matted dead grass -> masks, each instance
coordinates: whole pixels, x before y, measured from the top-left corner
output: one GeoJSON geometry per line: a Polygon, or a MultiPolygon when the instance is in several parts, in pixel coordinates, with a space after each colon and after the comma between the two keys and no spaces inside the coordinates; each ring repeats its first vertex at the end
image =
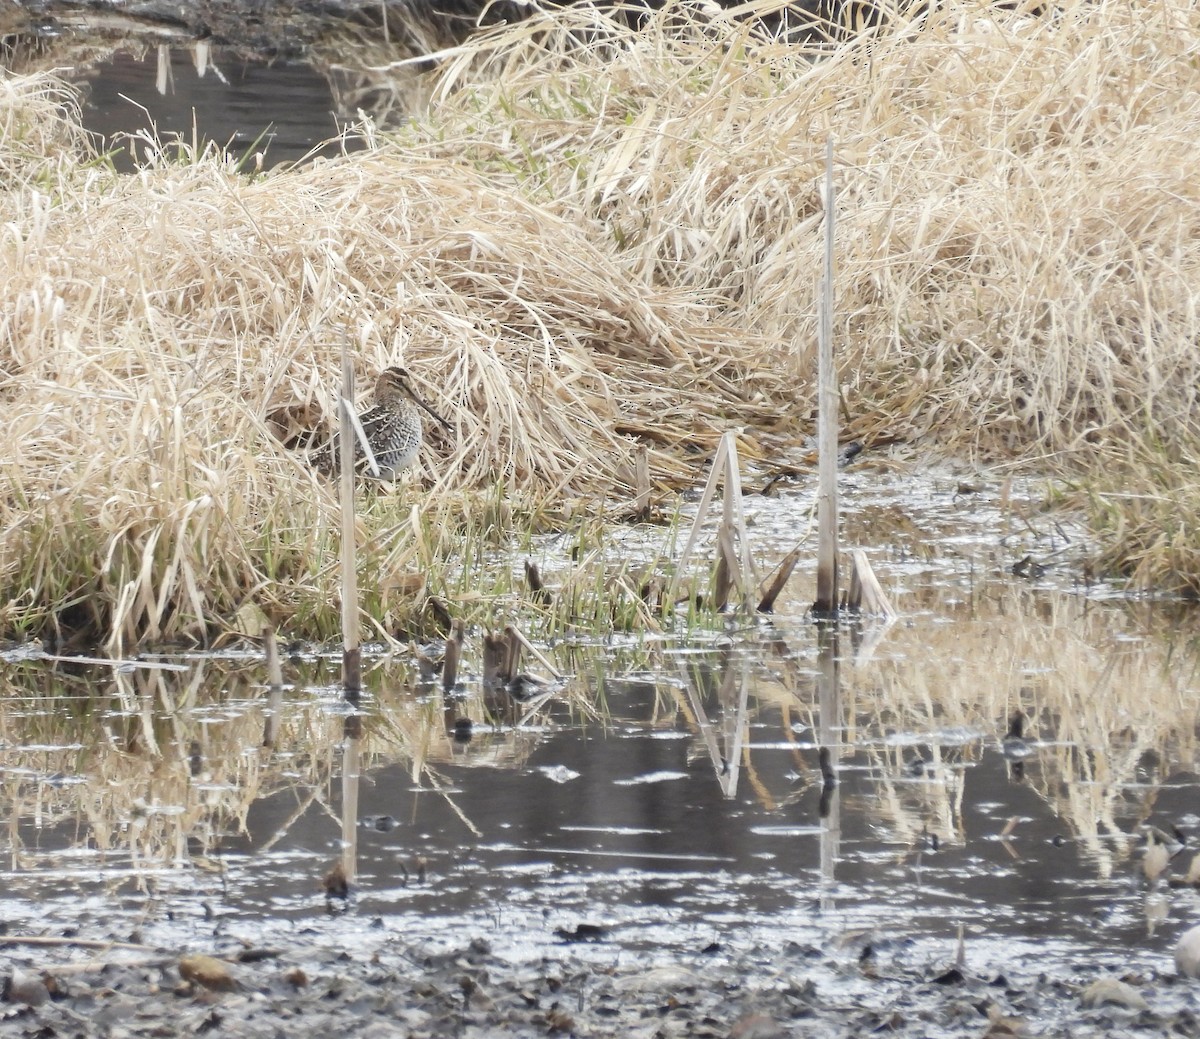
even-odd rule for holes
{"type": "MultiPolygon", "coordinates": [[[[820,248],[818,170],[827,133],[835,136],[839,185],[836,329],[850,431],[865,438],[931,436],[943,447],[1085,472],[1133,437],[1171,442],[1194,434],[1200,334],[1200,184],[1195,177],[1200,119],[1199,11],[1184,0],[1143,3],[1069,3],[1040,19],[963,2],[863,34],[816,62],[728,17],[670,11],[634,30],[594,12],[556,12],[488,34],[444,59],[428,111],[392,140],[368,129],[368,151],[254,178],[209,155],[119,178],[84,155],[64,88],[45,76],[3,80],[0,147],[3,297],[0,301],[0,367],[10,441],[2,469],[0,629],[86,631],[121,649],[145,637],[210,637],[249,605],[293,629],[327,634],[336,615],[332,492],[279,441],[327,412],[342,341],[352,341],[364,379],[387,363],[404,362],[456,432],[426,453],[432,485],[364,502],[365,574],[386,578],[419,556],[409,506],[443,529],[503,496],[520,513],[595,510],[629,496],[637,445],[648,442],[657,494],[696,480],[722,429],[744,424],[747,457],[806,431],[820,248]]],[[[1200,572],[1146,567],[1144,578],[1197,583],[1200,572]]]]}
{"type": "MultiPolygon", "coordinates": [[[[32,180],[0,200],[10,231],[0,349],[12,447],[3,460],[6,589],[1,626],[10,630],[52,622],[65,633],[103,634],[113,649],[179,634],[204,639],[253,601],[275,622],[329,635],[336,595],[334,491],[282,445],[294,420],[322,421],[343,341],[350,338],[364,377],[397,360],[409,366],[430,401],[456,425],[454,438],[430,437],[434,484],[416,499],[444,527],[473,510],[471,493],[501,488],[514,511],[601,510],[633,492],[635,449],[650,441],[652,470],[660,488],[687,484],[723,429],[762,350],[755,338],[715,323],[711,311],[677,290],[637,286],[579,230],[470,168],[376,153],[252,181],[211,156],[183,166],[162,163],[130,178],[67,169],[51,197],[32,180]]],[[[377,587],[418,555],[404,494],[366,500],[364,569],[377,587]]]]}
{"type": "MultiPolygon", "coordinates": [[[[932,431],[948,447],[1063,453],[1153,424],[1168,433],[1192,417],[1199,354],[1200,185],[1195,177],[1200,71],[1194,49],[1200,14],[1191,4],[1068,3],[1041,20],[975,3],[954,3],[844,45],[813,65],[793,48],[758,41],[747,25],[667,23],[600,50],[595,66],[546,38],[569,30],[534,24],[501,35],[474,91],[448,92],[434,111],[449,151],[473,146],[479,162],[498,172],[515,167],[546,205],[618,238],[631,273],[657,284],[683,285],[770,341],[805,353],[815,337],[814,280],[820,265],[818,171],[827,134],[835,138],[839,192],[836,320],[846,393],[857,428],[910,436],[932,431]]],[[[478,54],[464,54],[443,79],[449,89],[480,74],[478,54]]]]}

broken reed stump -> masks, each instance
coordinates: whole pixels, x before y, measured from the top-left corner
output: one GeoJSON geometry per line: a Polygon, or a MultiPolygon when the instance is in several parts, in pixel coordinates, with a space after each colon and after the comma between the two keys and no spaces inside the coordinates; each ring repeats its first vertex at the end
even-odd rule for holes
{"type": "Polygon", "coordinates": [[[713,609],[718,612],[724,611],[728,604],[730,592],[736,584],[736,561],[731,565],[730,558],[735,557],[730,544],[731,537],[723,522],[718,534],[718,557],[713,579],[713,609]]]}
{"type": "Polygon", "coordinates": [[[861,549],[853,549],[851,553],[852,564],[850,584],[847,596],[847,607],[853,610],[881,617],[889,621],[896,619],[899,615],[891,603],[889,598],[875,575],[865,551],[861,549]]]}
{"type": "Polygon", "coordinates": [[[443,693],[449,693],[457,684],[458,669],[461,658],[464,639],[464,623],[461,618],[457,618],[452,622],[450,635],[446,641],[443,661],[442,682],[443,693]]]}
{"type": "Polygon", "coordinates": [[[514,676],[519,657],[519,645],[510,637],[510,629],[502,633],[485,632],[482,642],[482,683],[485,690],[496,691],[504,689],[514,676]]]}
{"type": "Polygon", "coordinates": [[[263,628],[262,637],[265,659],[268,675],[268,683],[269,687],[281,686],[283,682],[281,665],[276,635],[272,627],[267,626],[263,628]]]}
{"type": "Polygon", "coordinates": [[[263,629],[262,636],[268,675],[268,701],[264,721],[264,732],[262,744],[263,748],[271,748],[276,745],[281,719],[283,684],[282,670],[276,636],[272,627],[268,626],[263,629]]]}
{"type": "Polygon", "coordinates": [[[550,673],[555,680],[563,678],[561,674],[547,657],[517,628],[513,624],[505,627],[505,635],[511,648],[512,656],[511,669],[515,674],[519,661],[520,653],[522,648],[541,663],[550,673]]]}
{"type": "Polygon", "coordinates": [[[530,590],[532,602],[543,605],[550,605],[552,601],[552,594],[545,587],[537,564],[527,558],[524,562],[525,577],[530,590]]]}
{"type": "Polygon", "coordinates": [[[751,595],[758,583],[749,545],[735,433],[727,430],[722,436],[685,546],[677,562],[671,585],[672,598],[683,573],[713,504],[718,483],[722,484],[722,516],[718,531],[718,558],[714,575],[714,602],[718,611],[727,605],[730,592],[735,584],[742,594],[742,606],[749,612],[752,608],[751,595]],[[739,544],[733,544],[735,533],[739,544]]]}
{"type": "Polygon", "coordinates": [[[788,553],[780,562],[775,569],[760,585],[757,612],[766,613],[773,613],[775,603],[793,572],[801,557],[801,548],[797,546],[788,553]]]}

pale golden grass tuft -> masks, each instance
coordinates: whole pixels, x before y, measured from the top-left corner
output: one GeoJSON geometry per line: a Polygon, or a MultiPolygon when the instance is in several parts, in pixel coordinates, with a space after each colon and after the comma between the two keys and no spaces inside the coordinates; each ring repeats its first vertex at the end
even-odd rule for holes
{"type": "Polygon", "coordinates": [[[1123,455],[1116,451],[1105,453],[1104,466],[1081,483],[1076,498],[1087,504],[1101,549],[1096,563],[1099,570],[1114,568],[1128,575],[1133,587],[1183,593],[1193,600],[1200,592],[1200,544],[1194,519],[1200,509],[1200,441],[1191,436],[1164,441],[1152,429],[1131,437],[1129,451],[1123,455]]]}
{"type": "MultiPolygon", "coordinates": [[[[762,361],[784,377],[783,351],[795,351],[802,380],[769,388],[780,411],[809,396],[820,250],[819,160],[826,134],[836,141],[838,196],[836,335],[852,435],[934,438],[945,448],[1019,460],[1166,498],[1178,516],[1199,495],[1193,468],[1174,462],[1196,439],[1200,349],[1200,69],[1191,46],[1200,31],[1200,11],[1184,0],[1153,4],[1070,2],[1039,18],[974,2],[948,4],[863,34],[819,61],[718,14],[687,24],[674,9],[635,33],[584,10],[498,31],[448,68],[436,126],[449,149],[474,148],[478,163],[500,177],[513,170],[549,209],[613,237],[631,277],[687,290],[769,344],[762,361]]],[[[1131,561],[1118,538],[1107,557],[1146,584],[1200,585],[1200,542],[1180,529],[1159,536],[1151,515],[1131,561]]]]}
{"type": "Polygon", "coordinates": [[[53,75],[42,73],[25,76],[14,76],[0,68],[0,189],[6,193],[39,181],[44,188],[52,187],[55,177],[63,173],[63,165],[74,167],[86,150],[85,135],[80,125],[77,99],[74,91],[53,75]]]}
{"type": "MultiPolygon", "coordinates": [[[[581,13],[511,30],[492,58],[504,72],[445,100],[435,113],[448,148],[461,149],[470,129],[480,163],[497,174],[514,166],[551,209],[617,237],[631,275],[688,289],[770,342],[807,351],[815,336],[814,281],[820,266],[818,167],[826,134],[835,137],[839,196],[837,322],[847,397],[861,427],[907,435],[934,431],[946,445],[1008,451],[1033,444],[1057,453],[1127,433],[1126,422],[1174,423],[1191,414],[1200,328],[1200,184],[1195,177],[1200,68],[1190,55],[1200,13],[1181,0],[1161,4],[1071,3],[1040,20],[974,3],[953,3],[893,29],[865,34],[814,65],[798,50],[758,39],[747,25],[684,32],[667,22],[597,50],[595,63],[566,45],[564,21],[598,17],[581,13]],[[483,133],[481,119],[505,132],[483,133]]],[[[445,82],[470,79],[473,56],[464,56],[445,82]]]]}
{"type": "MultiPolygon", "coordinates": [[[[282,445],[280,415],[327,413],[342,337],[352,336],[365,376],[395,361],[407,364],[428,400],[456,426],[454,437],[430,433],[434,488],[419,500],[452,527],[474,508],[464,491],[501,489],[513,510],[595,510],[633,484],[639,434],[663,447],[650,453],[656,479],[681,485],[693,476],[679,449],[715,444],[740,371],[750,370],[755,347],[679,292],[636,285],[581,230],[531,204],[513,185],[494,185],[472,168],[375,153],[251,181],[210,155],[183,166],[161,161],[129,179],[65,166],[51,196],[33,184],[0,197],[0,216],[9,226],[0,350],[12,448],[0,461],[6,491],[0,514],[5,566],[0,628],[102,636],[112,651],[126,651],[143,639],[210,638],[226,624],[254,632],[261,617],[242,613],[249,602],[271,621],[328,636],[336,610],[333,491],[282,445]]],[[[364,573],[378,586],[417,555],[404,494],[365,499],[364,573]]]]}
{"type": "Polygon", "coordinates": [[[368,151],[249,179],[212,154],[118,178],[83,153],[65,89],[44,78],[2,80],[0,372],[11,446],[0,461],[0,629],[86,631],[124,649],[147,637],[209,637],[250,605],[281,625],[327,635],[336,614],[332,492],[279,443],[281,416],[327,416],[342,337],[354,340],[362,378],[399,361],[456,428],[453,438],[430,434],[432,490],[364,501],[363,574],[384,581],[418,557],[409,506],[444,530],[502,499],[517,513],[591,511],[632,494],[638,444],[648,442],[655,493],[696,480],[724,428],[745,424],[744,458],[807,430],[820,236],[819,164],[826,134],[834,135],[839,200],[835,328],[850,435],[936,439],[943,447],[1085,471],[1134,436],[1171,443],[1194,433],[1200,333],[1199,66],[1187,50],[1200,28],[1200,13],[1184,0],[1147,4],[1074,2],[1041,19],[960,2],[867,32],[817,62],[725,15],[671,10],[632,29],[593,11],[557,11],[487,34],[447,56],[429,108],[391,142],[370,131],[368,151]]]}

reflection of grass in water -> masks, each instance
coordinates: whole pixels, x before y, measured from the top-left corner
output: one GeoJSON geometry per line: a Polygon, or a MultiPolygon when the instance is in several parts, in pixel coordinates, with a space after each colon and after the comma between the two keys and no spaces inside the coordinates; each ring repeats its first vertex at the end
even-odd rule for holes
{"type": "MultiPolygon", "coordinates": [[[[983,585],[952,624],[894,624],[869,657],[856,661],[849,639],[843,642],[842,705],[845,744],[873,760],[877,794],[870,811],[883,817],[896,840],[915,841],[926,831],[949,837],[962,833],[961,803],[980,744],[939,745],[937,733],[952,729],[981,733],[983,741],[998,744],[1009,716],[1018,709],[1029,715],[1033,748],[1025,779],[1108,870],[1124,849],[1103,840],[1151,812],[1157,783],[1196,762],[1196,708],[1190,690],[1196,655],[1186,636],[1167,640],[1155,634],[1156,615],[1005,585],[983,585]],[[894,732],[911,733],[932,758],[932,782],[898,783],[908,756],[885,739],[894,732]],[[1148,781],[1138,773],[1150,752],[1160,764],[1148,781]]],[[[336,698],[337,665],[327,660],[286,665],[298,688],[286,695],[278,747],[269,753],[260,747],[264,723],[260,665],[206,662],[187,673],[87,671],[74,675],[27,666],[0,699],[0,733],[13,768],[29,767],[37,776],[10,775],[4,794],[12,819],[28,818],[36,809],[48,823],[72,823],[101,850],[130,850],[146,866],[217,853],[223,835],[239,829],[255,799],[292,789],[299,804],[326,799],[337,766],[342,720],[327,708],[336,698]],[[87,778],[83,786],[60,786],[46,781],[54,773],[87,778]],[[31,744],[64,749],[19,751],[31,744]]],[[[447,766],[521,768],[539,740],[521,722],[607,726],[618,720],[597,692],[599,675],[632,674],[647,713],[627,720],[655,727],[681,727],[697,736],[693,753],[705,754],[705,737],[693,702],[684,694],[690,682],[705,709],[719,756],[734,745],[731,710],[743,673],[750,679],[750,725],[774,728],[792,743],[797,782],[776,790],[758,771],[753,747],[739,754],[745,788],[767,811],[779,810],[819,783],[814,750],[799,748],[819,727],[809,627],[763,635],[680,643],[644,640],[623,646],[615,657],[600,644],[565,644],[552,650],[559,669],[574,676],[536,709],[478,688],[477,638],[469,639],[463,695],[443,696],[436,676],[422,684],[414,665],[394,660],[367,666],[365,769],[403,761],[417,783],[445,790],[447,766]],[[470,744],[454,741],[454,722],[465,716],[476,724],[470,744]],[[668,652],[675,645],[706,649],[700,656],[668,652]],[[791,726],[812,727],[799,741],[791,726]]]]}
{"type": "MultiPolygon", "coordinates": [[[[314,803],[327,803],[340,760],[344,721],[335,709],[337,665],[318,661],[285,664],[285,677],[296,684],[282,699],[283,716],[274,748],[263,748],[266,703],[262,665],[203,661],[182,672],[142,669],[80,668],[73,675],[30,663],[0,686],[0,740],[8,747],[3,801],[17,864],[43,862],[43,853],[23,849],[20,825],[34,818],[68,842],[68,851],[82,846],[144,869],[188,865],[199,859],[217,859],[226,837],[242,832],[249,809],[259,799],[291,791],[299,811],[314,803]],[[57,776],[83,781],[59,783],[57,776]]],[[[518,768],[539,742],[533,729],[551,712],[565,720],[604,720],[586,678],[566,681],[543,703],[515,704],[505,696],[488,697],[476,689],[464,699],[443,698],[436,683],[421,689],[409,664],[390,661],[366,668],[366,720],[361,757],[364,770],[405,761],[415,781],[438,789],[449,786],[441,773],[446,765],[518,768]],[[452,722],[463,715],[481,726],[469,745],[455,743],[452,722]]]]}
{"type": "Polygon", "coordinates": [[[893,780],[904,768],[904,749],[879,745],[890,732],[912,733],[943,763],[946,755],[972,757],[973,748],[938,747],[937,732],[949,729],[978,731],[986,742],[998,743],[1013,712],[1021,710],[1029,717],[1035,752],[1026,765],[1027,781],[1108,869],[1116,851],[1103,837],[1130,832],[1130,823],[1150,815],[1158,785],[1176,772],[1196,770],[1198,708],[1193,694],[1196,666],[1195,646],[1184,636],[1163,633],[1156,613],[1094,604],[1070,596],[1002,586],[997,592],[975,597],[968,613],[946,624],[895,625],[871,659],[842,670],[846,716],[859,722],[847,735],[848,743],[864,742],[877,761],[882,806],[898,834],[915,835],[938,826],[941,833],[961,833],[959,784],[971,782],[970,771],[949,770],[950,783],[901,790],[893,780]],[[1150,778],[1139,773],[1149,753],[1159,764],[1150,778]]]}
{"type": "MultiPolygon", "coordinates": [[[[7,812],[14,821],[38,817],[42,826],[59,825],[59,837],[75,832],[73,840],[101,855],[128,855],[136,867],[184,865],[195,857],[217,855],[225,835],[241,830],[249,807],[259,798],[286,789],[315,789],[327,782],[340,725],[314,698],[289,697],[276,751],[262,750],[263,702],[254,687],[258,670],[202,662],[186,673],[139,669],[126,674],[107,668],[89,669],[40,693],[23,680],[7,683],[0,698],[0,736],[9,748],[10,780],[3,791],[7,812]],[[84,780],[60,784],[55,777],[84,780]],[[31,774],[17,778],[25,767],[31,774]]],[[[49,673],[42,667],[26,671],[26,678],[49,673]]]]}

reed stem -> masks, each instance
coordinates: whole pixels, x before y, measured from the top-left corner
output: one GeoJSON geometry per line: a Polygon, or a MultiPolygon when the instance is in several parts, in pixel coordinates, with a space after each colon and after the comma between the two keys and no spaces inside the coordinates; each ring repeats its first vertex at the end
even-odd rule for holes
{"type": "Polygon", "coordinates": [[[838,608],[838,496],[837,492],[838,404],[837,374],[834,364],[832,343],[834,275],[833,253],[835,200],[833,178],[833,140],[831,136],[827,138],[824,186],[825,228],[824,268],[821,282],[818,327],[818,468],[819,487],[817,505],[818,531],[817,593],[813,608],[814,617],[834,617],[838,608]]]}

